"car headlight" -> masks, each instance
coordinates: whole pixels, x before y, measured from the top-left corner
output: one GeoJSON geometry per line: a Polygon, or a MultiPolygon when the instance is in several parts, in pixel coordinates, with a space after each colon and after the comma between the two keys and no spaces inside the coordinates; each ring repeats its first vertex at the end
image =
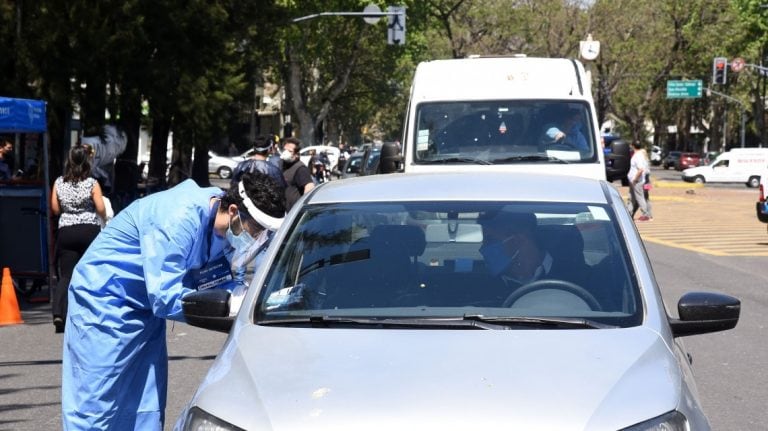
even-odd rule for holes
{"type": "Polygon", "coordinates": [[[197,407],[192,407],[188,413],[185,422],[184,431],[244,431],[243,429],[226,422],[208,413],[197,407]]]}
{"type": "Polygon", "coordinates": [[[687,431],[688,429],[687,420],[683,414],[677,411],[673,411],[663,415],[623,429],[620,431],[687,431]]]}

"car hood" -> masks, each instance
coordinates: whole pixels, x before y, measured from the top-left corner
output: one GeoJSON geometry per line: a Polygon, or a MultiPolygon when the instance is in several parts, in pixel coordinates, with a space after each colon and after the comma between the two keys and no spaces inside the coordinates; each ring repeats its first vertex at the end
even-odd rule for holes
{"type": "Polygon", "coordinates": [[[680,399],[681,374],[674,357],[659,334],[647,328],[588,330],[512,330],[508,331],[446,330],[324,329],[275,328],[249,325],[237,329],[214,364],[192,403],[216,416],[245,429],[278,430],[440,429],[495,429],[502,423],[506,429],[547,430],[619,429],[675,409],[680,399]]]}

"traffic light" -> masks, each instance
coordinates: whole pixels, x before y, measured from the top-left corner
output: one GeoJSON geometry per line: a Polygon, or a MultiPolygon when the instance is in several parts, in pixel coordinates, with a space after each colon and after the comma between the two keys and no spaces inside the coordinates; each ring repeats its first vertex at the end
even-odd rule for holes
{"type": "Polygon", "coordinates": [[[713,63],[713,83],[725,85],[727,82],[727,58],[721,57],[715,57],[713,63]]]}

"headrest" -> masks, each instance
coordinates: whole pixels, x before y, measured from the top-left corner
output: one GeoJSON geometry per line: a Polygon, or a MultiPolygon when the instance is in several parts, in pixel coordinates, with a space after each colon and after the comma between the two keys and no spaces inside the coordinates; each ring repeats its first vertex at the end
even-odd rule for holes
{"type": "Polygon", "coordinates": [[[410,257],[415,256],[419,256],[424,252],[426,244],[425,235],[420,227],[408,225],[380,225],[375,227],[371,235],[371,242],[377,246],[387,249],[400,252],[404,252],[410,257]]]}

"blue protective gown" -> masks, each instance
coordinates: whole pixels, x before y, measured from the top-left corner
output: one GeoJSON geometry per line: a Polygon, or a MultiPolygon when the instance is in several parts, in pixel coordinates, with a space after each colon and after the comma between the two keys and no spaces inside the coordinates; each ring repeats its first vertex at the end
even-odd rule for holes
{"type": "Polygon", "coordinates": [[[161,430],[163,426],[167,386],[167,357],[165,319],[183,320],[181,298],[191,291],[188,270],[202,267],[211,260],[224,254],[221,247],[212,252],[210,242],[218,243],[212,232],[214,212],[210,207],[210,198],[222,195],[220,188],[200,188],[190,179],[173,188],[136,201],[118,214],[96,238],[75,268],[69,289],[69,302],[63,352],[62,383],[62,416],[64,429],[161,430]]]}

